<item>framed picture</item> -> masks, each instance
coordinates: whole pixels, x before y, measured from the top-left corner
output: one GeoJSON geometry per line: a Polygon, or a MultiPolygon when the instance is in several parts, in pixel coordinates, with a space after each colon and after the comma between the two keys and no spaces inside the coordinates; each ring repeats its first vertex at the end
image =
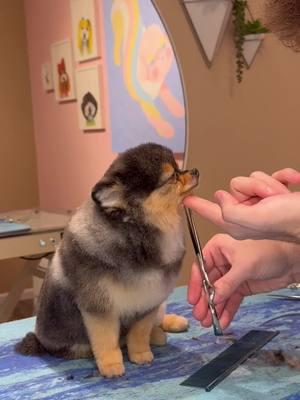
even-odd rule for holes
{"type": "Polygon", "coordinates": [[[76,99],[75,91],[74,76],[73,58],[72,53],[71,43],[68,39],[60,42],[54,43],[53,42],[51,50],[52,56],[52,70],[54,89],[55,96],[56,100],[60,102],[72,100],[76,99]]]}
{"type": "Polygon", "coordinates": [[[89,66],[91,67],[81,68],[76,71],[76,81],[78,102],[78,112],[80,129],[87,131],[104,129],[103,113],[102,108],[103,103],[101,97],[99,76],[100,76],[100,66],[89,66]]]}
{"type": "Polygon", "coordinates": [[[70,0],[71,2],[72,31],[73,37],[73,46],[75,58],[76,61],[80,62],[92,59],[99,57],[99,52],[97,40],[97,32],[95,8],[95,0],[70,0]]]}
{"type": "Polygon", "coordinates": [[[70,40],[66,40],[52,44],[51,53],[52,51],[52,67],[53,81],[56,100],[60,102],[72,100],[76,99],[75,90],[74,80],[73,61],[71,44],[70,40]]]}
{"type": "Polygon", "coordinates": [[[51,63],[49,62],[42,64],[41,69],[41,74],[43,89],[47,92],[51,91],[54,89],[53,82],[52,74],[51,63]]]}

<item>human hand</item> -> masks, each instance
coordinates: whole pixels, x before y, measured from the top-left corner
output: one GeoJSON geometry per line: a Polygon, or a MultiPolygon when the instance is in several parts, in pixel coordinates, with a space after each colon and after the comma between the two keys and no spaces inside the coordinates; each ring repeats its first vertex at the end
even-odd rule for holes
{"type": "Polygon", "coordinates": [[[189,196],[184,199],[184,204],[212,222],[219,226],[226,232],[238,239],[272,239],[290,241],[300,241],[300,192],[291,193],[286,186],[291,183],[300,183],[300,173],[292,169],[284,169],[277,172],[270,176],[262,172],[254,172],[248,177],[239,177],[231,179],[230,189],[231,193],[219,190],[215,194],[217,204],[195,196],[189,196]]]}
{"type": "MultiPolygon", "coordinates": [[[[204,248],[203,252],[206,262],[206,266],[209,278],[216,290],[214,300],[222,329],[224,329],[229,325],[245,296],[253,294],[267,292],[285,287],[289,284],[298,280],[299,274],[300,246],[296,244],[265,240],[258,241],[248,240],[240,241],[234,239],[228,235],[218,234],[209,241],[204,248]]],[[[212,323],[211,313],[208,305],[206,292],[203,287],[203,280],[198,265],[194,262],[188,289],[188,302],[194,306],[193,315],[205,327],[209,327],[212,323]]]]}

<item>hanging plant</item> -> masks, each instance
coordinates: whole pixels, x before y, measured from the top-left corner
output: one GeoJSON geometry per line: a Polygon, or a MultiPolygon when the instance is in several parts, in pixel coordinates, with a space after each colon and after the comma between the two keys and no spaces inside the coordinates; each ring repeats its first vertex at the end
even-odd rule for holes
{"type": "Polygon", "coordinates": [[[248,5],[246,0],[233,0],[233,8],[232,12],[233,16],[234,34],[234,39],[236,54],[236,77],[239,84],[242,80],[243,74],[244,69],[246,66],[245,60],[243,54],[243,49],[245,40],[245,36],[251,34],[258,34],[267,33],[268,29],[262,25],[259,19],[246,19],[246,11],[249,10],[248,5]]]}

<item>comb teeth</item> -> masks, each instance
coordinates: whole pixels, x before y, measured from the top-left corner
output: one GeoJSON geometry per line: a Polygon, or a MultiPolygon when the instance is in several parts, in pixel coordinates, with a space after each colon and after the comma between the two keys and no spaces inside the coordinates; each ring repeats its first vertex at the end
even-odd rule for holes
{"type": "Polygon", "coordinates": [[[259,350],[267,343],[275,337],[280,332],[276,331],[251,330],[241,338],[234,343],[216,357],[202,367],[179,385],[194,387],[203,388],[207,391],[210,391],[231,373],[240,365],[259,350]]]}

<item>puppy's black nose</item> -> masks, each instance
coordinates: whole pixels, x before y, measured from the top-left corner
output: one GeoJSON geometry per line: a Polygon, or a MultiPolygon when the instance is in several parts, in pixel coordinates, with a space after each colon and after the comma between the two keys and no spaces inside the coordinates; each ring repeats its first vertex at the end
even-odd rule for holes
{"type": "Polygon", "coordinates": [[[190,172],[192,176],[194,176],[198,178],[199,176],[199,171],[195,168],[193,168],[190,172]]]}

